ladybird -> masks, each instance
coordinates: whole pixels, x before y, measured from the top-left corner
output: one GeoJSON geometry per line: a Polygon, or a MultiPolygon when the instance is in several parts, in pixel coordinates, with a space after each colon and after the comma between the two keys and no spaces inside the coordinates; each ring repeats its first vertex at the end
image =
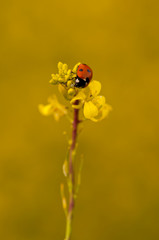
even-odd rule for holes
{"type": "Polygon", "coordinates": [[[77,72],[77,78],[75,80],[75,87],[80,88],[85,88],[90,82],[92,78],[93,74],[92,70],[91,69],[88,65],[84,64],[80,64],[78,67],[77,72]]]}

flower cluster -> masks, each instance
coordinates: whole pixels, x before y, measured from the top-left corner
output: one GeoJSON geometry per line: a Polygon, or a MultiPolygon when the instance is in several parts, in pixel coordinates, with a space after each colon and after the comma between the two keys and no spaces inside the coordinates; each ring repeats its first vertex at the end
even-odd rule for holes
{"type": "MultiPolygon", "coordinates": [[[[65,98],[69,103],[72,109],[73,108],[81,109],[83,114],[82,115],[82,120],[89,119],[95,122],[99,121],[105,118],[109,113],[112,108],[109,104],[107,104],[104,96],[100,96],[99,94],[101,90],[101,82],[94,80],[92,80],[87,87],[83,88],[79,88],[75,87],[75,81],[77,77],[77,69],[80,63],[76,64],[72,70],[68,68],[68,64],[62,64],[60,61],[58,64],[58,74],[52,74],[52,78],[50,81],[51,84],[57,85],[60,92],[65,98]]],[[[55,120],[59,120],[60,117],[69,113],[68,108],[58,102],[56,96],[52,96],[54,97],[48,99],[49,104],[45,105],[41,104],[39,105],[39,109],[42,114],[46,116],[53,115],[55,120]]]]}
{"type": "Polygon", "coordinates": [[[58,101],[56,96],[54,94],[53,96],[48,98],[48,103],[47,105],[39,104],[39,110],[41,114],[45,116],[49,116],[53,115],[56,121],[58,121],[62,116],[67,114],[67,110],[65,106],[59,103],[59,101],[58,101]]]}

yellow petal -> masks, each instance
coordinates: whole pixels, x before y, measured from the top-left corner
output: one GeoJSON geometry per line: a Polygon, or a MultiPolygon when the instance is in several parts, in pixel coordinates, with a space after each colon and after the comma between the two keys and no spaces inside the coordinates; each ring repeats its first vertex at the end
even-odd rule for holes
{"type": "Polygon", "coordinates": [[[69,102],[71,103],[73,108],[79,108],[77,109],[81,108],[86,98],[86,95],[81,91],[69,102]],[[78,105],[76,104],[77,102],[78,100],[78,105]]]}
{"type": "Polygon", "coordinates": [[[106,117],[107,117],[109,113],[112,109],[112,107],[108,104],[104,104],[103,106],[99,111],[98,116],[94,117],[96,118],[91,118],[92,121],[97,122],[102,120],[106,117]]]}
{"type": "Polygon", "coordinates": [[[102,107],[105,103],[105,97],[103,96],[99,96],[95,97],[92,101],[98,108],[102,107]]]}
{"type": "Polygon", "coordinates": [[[101,110],[102,110],[102,119],[108,116],[109,112],[113,110],[112,109],[111,105],[107,104],[105,104],[101,110]]]}
{"type": "Polygon", "coordinates": [[[38,107],[40,112],[40,113],[45,116],[49,116],[53,114],[53,110],[51,104],[45,105],[41,104],[40,103],[38,107]]]}
{"type": "Polygon", "coordinates": [[[90,97],[92,96],[95,97],[100,93],[101,89],[101,83],[99,81],[93,80],[93,82],[92,80],[88,86],[89,87],[91,96],[90,97]]]}
{"type": "Polygon", "coordinates": [[[98,109],[90,100],[89,102],[85,102],[84,107],[84,114],[85,118],[90,119],[96,117],[98,114],[98,109]]]}

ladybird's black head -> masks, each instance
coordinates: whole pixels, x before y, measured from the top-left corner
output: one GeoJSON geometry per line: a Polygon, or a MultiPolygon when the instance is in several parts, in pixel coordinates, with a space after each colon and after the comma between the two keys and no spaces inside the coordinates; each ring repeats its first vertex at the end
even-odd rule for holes
{"type": "Polygon", "coordinates": [[[80,88],[84,88],[88,85],[89,81],[89,78],[84,79],[80,78],[79,79],[78,75],[75,81],[75,87],[80,88]]]}

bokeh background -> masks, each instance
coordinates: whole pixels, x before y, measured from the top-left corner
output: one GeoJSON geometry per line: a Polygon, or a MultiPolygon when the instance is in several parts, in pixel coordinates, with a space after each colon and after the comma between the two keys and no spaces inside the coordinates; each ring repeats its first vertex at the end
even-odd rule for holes
{"type": "Polygon", "coordinates": [[[159,75],[159,5],[157,0],[136,0],[62,1],[55,0],[35,1],[6,0],[1,2],[0,17],[1,32],[0,43],[1,48],[0,61],[0,70],[1,74],[0,83],[0,239],[7,240],[64,240],[65,222],[64,215],[61,205],[59,186],[64,180],[62,172],[62,166],[67,147],[67,138],[63,135],[63,131],[70,132],[70,126],[64,118],[57,124],[52,117],[46,118],[40,115],[37,107],[39,103],[46,103],[48,96],[57,92],[57,88],[49,84],[51,74],[57,72],[57,61],[67,62],[71,68],[78,62],[84,62],[91,66],[94,72],[94,79],[101,81],[102,85],[102,94],[106,96],[107,102],[113,106],[113,110],[107,119],[99,123],[86,123],[79,139],[79,145],[78,156],[83,153],[85,157],[80,193],[77,201],[73,229],[73,240],[101,239],[118,240],[159,240],[159,126],[158,97],[159,75]]]}

